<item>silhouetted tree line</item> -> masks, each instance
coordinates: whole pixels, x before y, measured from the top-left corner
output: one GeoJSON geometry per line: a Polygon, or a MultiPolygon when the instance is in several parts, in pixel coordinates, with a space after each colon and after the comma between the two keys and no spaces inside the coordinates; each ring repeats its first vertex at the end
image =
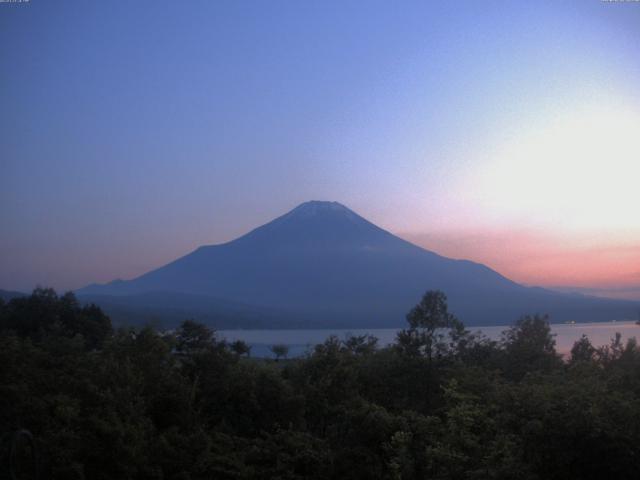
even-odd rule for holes
{"type": "Polygon", "coordinates": [[[81,306],[71,293],[59,297],[50,289],[36,289],[31,296],[0,304],[0,472],[2,478],[81,479],[518,479],[636,479],[640,470],[640,350],[634,340],[623,343],[618,335],[607,347],[595,348],[586,337],[577,341],[567,362],[558,356],[546,317],[523,317],[497,341],[471,334],[447,309],[446,298],[441,292],[429,292],[407,316],[408,328],[400,332],[394,345],[382,348],[372,336],[330,337],[303,358],[285,359],[287,351],[274,350],[280,361],[250,358],[246,343],[226,344],[208,327],[189,320],[169,335],[149,328],[112,330],[109,319],[96,306],[81,306]]]}

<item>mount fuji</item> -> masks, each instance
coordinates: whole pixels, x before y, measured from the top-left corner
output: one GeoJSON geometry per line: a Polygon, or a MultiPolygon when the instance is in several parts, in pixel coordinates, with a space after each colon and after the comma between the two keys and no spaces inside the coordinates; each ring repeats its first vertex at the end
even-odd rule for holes
{"type": "Polygon", "coordinates": [[[451,310],[468,326],[508,324],[527,313],[549,313],[553,321],[604,321],[634,317],[639,304],[633,302],[565,294],[540,288],[521,286],[484,265],[466,260],[453,260],[416,246],[380,228],[337,202],[310,201],[228,243],[202,247],[164,266],[128,281],[121,280],[102,285],[91,285],[76,292],[81,300],[98,303],[117,321],[134,323],[154,321],[169,325],[189,317],[209,323],[219,328],[319,328],[340,327],[351,328],[396,327],[404,325],[404,316],[426,290],[437,289],[447,293],[451,310]]]}

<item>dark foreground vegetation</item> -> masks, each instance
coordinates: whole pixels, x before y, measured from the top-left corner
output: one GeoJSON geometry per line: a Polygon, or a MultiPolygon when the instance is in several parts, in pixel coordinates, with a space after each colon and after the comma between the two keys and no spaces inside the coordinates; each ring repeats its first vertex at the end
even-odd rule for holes
{"type": "Polygon", "coordinates": [[[109,319],[95,306],[80,306],[72,294],[59,297],[51,290],[38,289],[31,296],[0,304],[0,447],[2,477],[56,479],[327,479],[636,479],[640,470],[640,350],[633,340],[623,345],[617,337],[610,345],[596,350],[585,337],[575,344],[570,360],[560,360],[545,317],[524,317],[505,333],[500,343],[472,336],[447,310],[444,294],[430,291],[408,315],[408,328],[399,334],[394,346],[379,348],[374,337],[329,338],[305,358],[279,361],[252,359],[242,342],[231,345],[217,339],[213,331],[190,320],[170,335],[149,328],[112,330],[109,319]]]}

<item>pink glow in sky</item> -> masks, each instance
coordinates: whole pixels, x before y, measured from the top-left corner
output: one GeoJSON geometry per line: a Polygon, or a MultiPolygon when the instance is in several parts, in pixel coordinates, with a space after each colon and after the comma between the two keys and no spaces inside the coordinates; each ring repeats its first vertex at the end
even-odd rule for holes
{"type": "Polygon", "coordinates": [[[406,234],[401,236],[416,244],[446,256],[469,259],[486,264],[511,279],[525,284],[552,287],[576,287],[567,289],[596,295],[623,298],[640,298],[640,243],[630,239],[603,239],[596,235],[561,236],[545,235],[529,231],[499,231],[479,233],[458,231],[426,234],[406,234]]]}

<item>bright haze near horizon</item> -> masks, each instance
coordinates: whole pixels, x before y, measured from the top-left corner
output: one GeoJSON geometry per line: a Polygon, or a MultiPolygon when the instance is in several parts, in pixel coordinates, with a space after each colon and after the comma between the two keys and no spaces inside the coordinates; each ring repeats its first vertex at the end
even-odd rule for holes
{"type": "Polygon", "coordinates": [[[504,2],[98,2],[32,2],[0,4],[0,288],[26,291],[39,284],[63,290],[120,278],[133,278],[202,246],[229,241],[310,199],[336,200],[390,232],[443,255],[481,262],[519,283],[559,287],[610,296],[640,299],[640,4],[633,2],[570,1],[504,2]]]}

